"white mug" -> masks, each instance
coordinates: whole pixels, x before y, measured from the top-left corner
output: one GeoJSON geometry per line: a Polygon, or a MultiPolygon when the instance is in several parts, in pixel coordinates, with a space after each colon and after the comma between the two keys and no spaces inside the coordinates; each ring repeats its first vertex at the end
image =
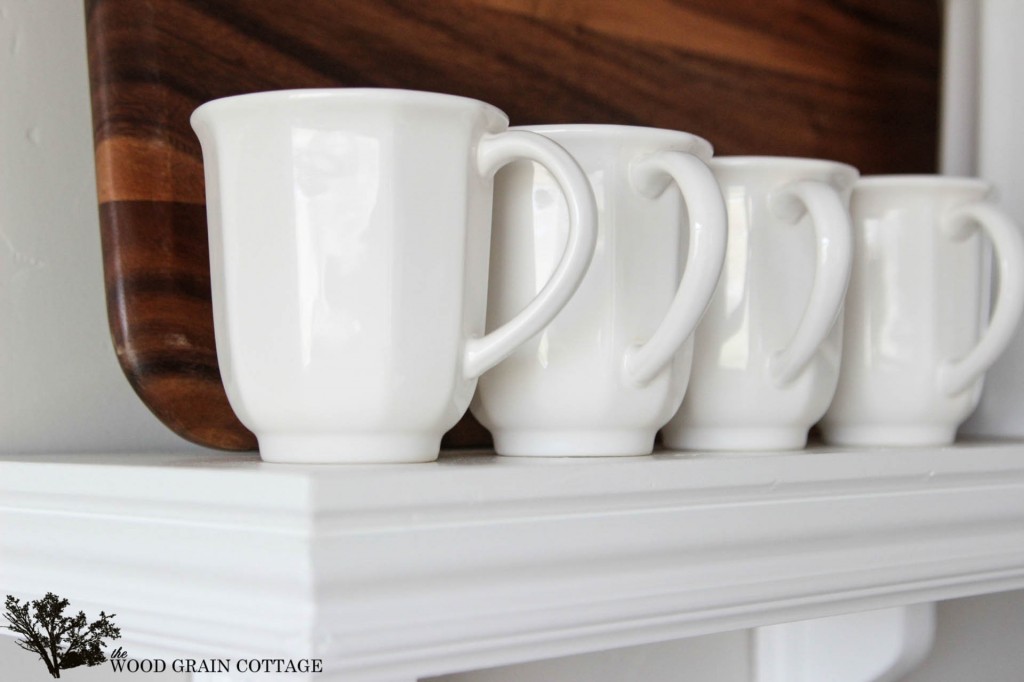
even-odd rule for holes
{"type": "MultiPolygon", "coordinates": [[[[538,338],[531,339],[500,365],[483,375],[471,408],[478,420],[491,431],[498,454],[532,456],[594,456],[650,454],[658,428],[673,415],[686,389],[690,363],[689,339],[715,288],[725,249],[725,217],[720,192],[705,162],[712,156],[711,144],[699,137],[678,131],[611,125],[561,125],[524,128],[554,140],[571,152],[589,176],[598,204],[598,246],[591,266],[574,298],[538,338]],[[680,251],[688,223],[688,258],[680,281],[680,251]]],[[[489,329],[511,318],[546,282],[568,235],[567,210],[550,173],[536,163],[518,162],[503,169],[496,178],[494,236],[488,307],[489,329]]]]}
{"type": "Polygon", "coordinates": [[[851,201],[856,256],[845,311],[846,330],[839,387],[821,426],[825,440],[835,444],[910,446],[942,445],[953,442],[957,427],[979,403],[983,374],[1000,355],[1013,335],[1024,305],[1024,247],[1018,226],[986,199],[991,187],[984,180],[937,176],[878,176],[861,179],[855,186],[851,201]],[[990,240],[998,272],[998,296],[992,315],[988,318],[989,280],[988,257],[982,235],[990,240]]]}
{"type": "Polygon", "coordinates": [[[441,437],[465,412],[479,376],[541,330],[567,302],[583,277],[595,245],[594,202],[585,176],[566,151],[544,137],[523,131],[507,131],[507,115],[489,104],[457,96],[386,89],[328,89],[269,92],[215,100],[196,109],[191,120],[204,149],[213,303],[219,363],[228,397],[240,420],[257,435],[262,459],[278,462],[416,462],[436,459],[441,437]],[[548,284],[507,324],[484,336],[493,176],[498,168],[517,159],[533,159],[551,171],[571,213],[568,243],[548,284]]]}
{"type": "Polygon", "coordinates": [[[710,162],[726,203],[729,224],[728,249],[718,288],[696,333],[690,388],[678,413],[662,431],[663,443],[672,448],[707,450],[766,450],[804,448],[810,427],[825,413],[836,386],[841,338],[839,315],[850,272],[851,240],[847,201],[858,172],[853,167],[832,161],[781,157],[719,157],[710,162]]]}

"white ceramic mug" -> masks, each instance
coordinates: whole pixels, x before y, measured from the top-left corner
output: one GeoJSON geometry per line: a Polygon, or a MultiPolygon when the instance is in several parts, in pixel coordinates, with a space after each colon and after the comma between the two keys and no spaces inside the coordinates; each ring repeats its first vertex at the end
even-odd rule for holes
{"type": "Polygon", "coordinates": [[[227,395],[240,420],[256,434],[264,460],[284,462],[410,462],[436,459],[442,434],[463,415],[474,391],[477,377],[543,328],[570,298],[585,272],[595,246],[594,201],[584,174],[563,149],[538,134],[507,130],[507,115],[489,104],[451,95],[383,89],[327,89],[269,92],[207,102],[193,113],[192,124],[202,142],[207,190],[212,288],[218,357],[227,395]],[[516,159],[533,159],[551,171],[571,213],[568,243],[548,284],[507,324],[484,336],[493,179],[496,169],[516,159]]]}
{"type": "MultiPolygon", "coordinates": [[[[533,456],[636,455],[650,453],[658,428],[673,415],[686,390],[691,348],[684,344],[699,321],[717,281],[725,249],[725,217],[720,192],[705,162],[712,156],[711,144],[699,137],[678,131],[611,125],[563,125],[525,128],[553,139],[570,151],[587,173],[598,203],[598,245],[592,265],[574,298],[540,336],[527,342],[502,364],[482,376],[471,410],[492,433],[498,454],[533,456]],[[680,249],[689,223],[688,259],[680,282],[680,249]]],[[[517,162],[500,171],[495,183],[495,225],[488,308],[489,329],[510,319],[547,281],[569,232],[566,207],[549,172],[535,163],[517,162]]]]}
{"type": "Polygon", "coordinates": [[[850,273],[851,241],[847,201],[858,172],[851,166],[827,160],[775,157],[719,157],[710,162],[728,208],[729,244],[720,282],[695,336],[694,362],[689,391],[677,415],[661,432],[667,447],[704,450],[770,450],[803,448],[809,429],[826,411],[837,383],[842,326],[837,323],[850,273]]]}
{"type": "Polygon", "coordinates": [[[852,445],[939,445],[953,442],[957,427],[978,404],[984,373],[1003,351],[1016,329],[1024,301],[1024,247],[1018,226],[986,199],[991,186],[978,179],[935,176],[879,176],[863,178],[856,184],[851,201],[856,257],[845,309],[845,332],[841,376],[835,398],[820,427],[827,442],[852,445]],[[998,273],[998,298],[989,320],[989,269],[983,234],[991,242],[998,273]]]}

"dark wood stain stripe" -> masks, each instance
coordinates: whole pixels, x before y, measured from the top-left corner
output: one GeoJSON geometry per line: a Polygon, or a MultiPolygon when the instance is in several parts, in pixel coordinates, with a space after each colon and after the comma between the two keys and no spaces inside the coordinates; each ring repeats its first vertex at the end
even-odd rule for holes
{"type": "Polygon", "coordinates": [[[205,235],[205,205],[138,201],[116,201],[100,204],[100,211],[108,316],[117,357],[135,391],[157,417],[180,435],[198,443],[228,449],[255,449],[255,437],[237,420],[226,399],[217,361],[210,296],[208,249],[205,235]]]}

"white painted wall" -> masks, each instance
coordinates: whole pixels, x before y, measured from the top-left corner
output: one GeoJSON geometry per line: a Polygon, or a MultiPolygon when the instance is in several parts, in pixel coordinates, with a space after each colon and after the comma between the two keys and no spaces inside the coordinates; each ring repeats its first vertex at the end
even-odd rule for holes
{"type": "Polygon", "coordinates": [[[84,16],[82,0],[0,0],[0,452],[176,450],[193,447],[158,422],[137,398],[117,364],[106,319],[94,173],[84,31],[84,16]]]}
{"type": "Polygon", "coordinates": [[[938,605],[936,639],[931,653],[919,667],[904,678],[901,682],[1016,682],[1024,679],[1024,592],[1018,591],[943,602],[938,605]]]}

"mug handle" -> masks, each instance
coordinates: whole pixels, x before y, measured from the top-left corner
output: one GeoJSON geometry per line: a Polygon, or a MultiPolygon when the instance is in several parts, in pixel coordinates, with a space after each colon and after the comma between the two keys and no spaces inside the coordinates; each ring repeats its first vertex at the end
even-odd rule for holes
{"type": "Polygon", "coordinates": [[[980,228],[985,232],[992,244],[998,271],[999,290],[997,300],[987,329],[973,349],[961,358],[945,361],[938,369],[937,378],[940,389],[948,395],[953,395],[970,387],[995,361],[1005,349],[1015,333],[1024,305],[1024,244],[1018,226],[1004,213],[989,203],[976,203],[954,209],[942,218],[941,230],[955,241],[963,241],[980,228]]]}
{"type": "Polygon", "coordinates": [[[597,236],[595,199],[586,175],[569,153],[558,144],[541,135],[527,131],[512,130],[483,136],[477,150],[477,165],[481,176],[491,176],[504,165],[517,160],[532,160],[545,167],[556,180],[566,200],[569,216],[567,244],[560,261],[546,284],[528,305],[509,321],[482,337],[467,339],[463,358],[463,373],[466,379],[474,379],[506,358],[519,346],[544,329],[568,302],[577,289],[588,269],[596,247],[597,236]]]}
{"type": "Polygon", "coordinates": [[[661,195],[672,182],[680,189],[689,217],[689,248],[682,278],[666,315],[651,337],[644,344],[631,346],[626,352],[624,370],[627,379],[635,385],[641,386],[651,381],[672,359],[679,348],[691,336],[710,302],[716,288],[725,257],[727,234],[727,221],[724,201],[713,173],[705,163],[692,154],[676,151],[665,151],[648,156],[633,163],[630,169],[630,181],[636,191],[643,196],[653,199],[661,195]]]}
{"type": "Polygon", "coordinates": [[[783,386],[796,378],[810,362],[832,329],[841,311],[852,269],[852,229],[849,214],[836,190],[826,183],[813,180],[801,180],[782,187],[769,197],[769,208],[780,218],[796,223],[805,213],[809,214],[816,236],[816,269],[811,289],[804,312],[792,337],[784,349],[776,352],[769,358],[768,373],[776,386],[783,386]]]}

